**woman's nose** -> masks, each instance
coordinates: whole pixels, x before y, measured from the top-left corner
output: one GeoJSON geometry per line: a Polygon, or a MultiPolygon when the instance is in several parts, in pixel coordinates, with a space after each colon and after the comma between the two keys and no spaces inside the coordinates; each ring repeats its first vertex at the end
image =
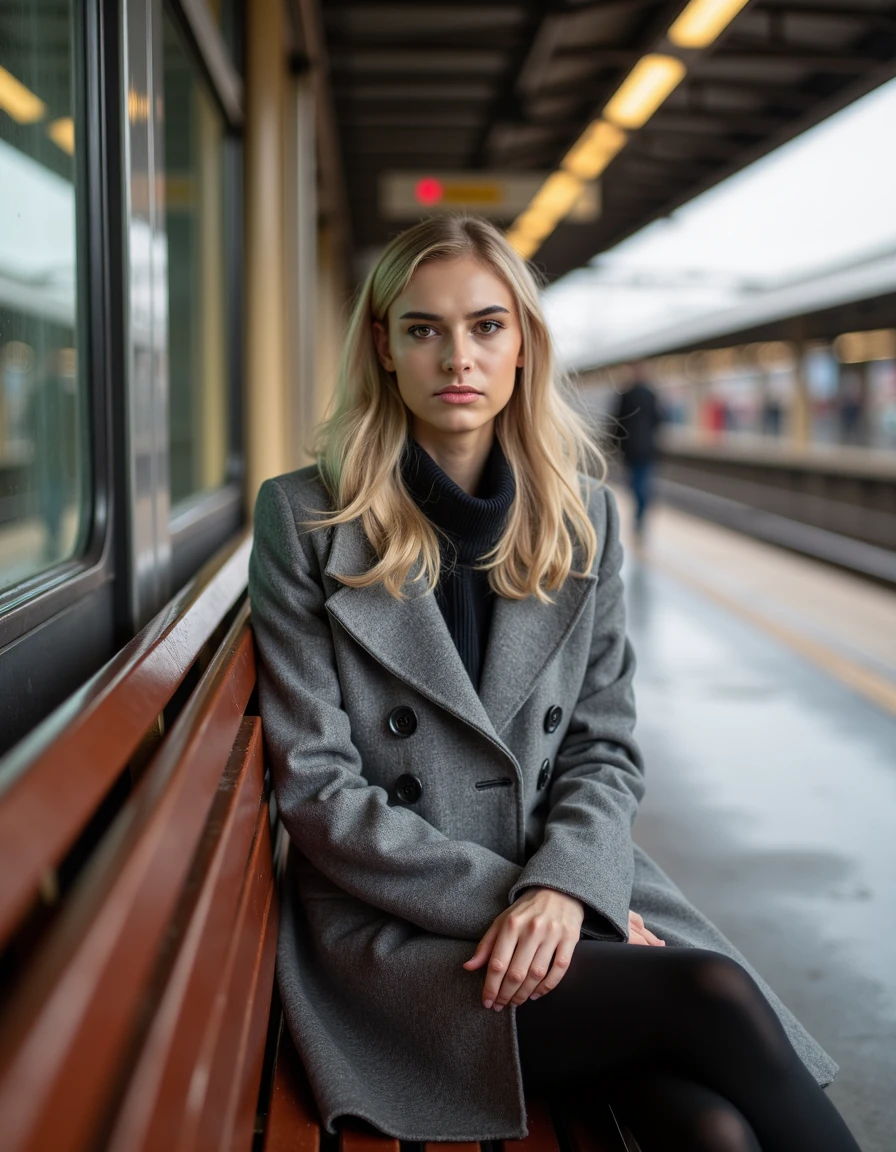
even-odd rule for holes
{"type": "Polygon", "coordinates": [[[467,341],[462,338],[454,338],[446,351],[446,355],[443,366],[445,370],[459,375],[471,369],[473,365],[467,341]]]}

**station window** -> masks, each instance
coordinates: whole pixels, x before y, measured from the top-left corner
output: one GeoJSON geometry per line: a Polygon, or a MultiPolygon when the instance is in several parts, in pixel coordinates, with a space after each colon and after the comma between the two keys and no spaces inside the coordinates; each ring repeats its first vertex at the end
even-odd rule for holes
{"type": "Polygon", "coordinates": [[[82,190],[77,179],[72,5],[64,0],[41,0],[0,6],[0,592],[9,589],[82,552],[89,509],[89,460],[85,414],[85,365],[78,319],[78,222],[82,190]]]}
{"type": "Polygon", "coordinates": [[[166,14],[164,45],[166,227],[168,240],[170,474],[172,507],[217,488],[225,482],[229,436],[228,419],[224,206],[224,122],[220,111],[171,17],[166,14]]]}

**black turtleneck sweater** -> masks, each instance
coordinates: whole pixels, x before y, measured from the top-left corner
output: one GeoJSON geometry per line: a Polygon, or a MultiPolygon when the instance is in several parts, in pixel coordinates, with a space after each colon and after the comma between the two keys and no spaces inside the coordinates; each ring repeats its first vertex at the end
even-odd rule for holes
{"type": "Polygon", "coordinates": [[[470,496],[447,476],[417,441],[409,440],[402,461],[402,475],[412,497],[431,522],[448,537],[440,536],[441,572],[435,595],[450,633],[473,684],[478,690],[482,665],[493,611],[494,595],[489,585],[487,574],[473,567],[498,540],[504,528],[507,514],[515,495],[514,477],[496,437],[475,496],[470,496]]]}

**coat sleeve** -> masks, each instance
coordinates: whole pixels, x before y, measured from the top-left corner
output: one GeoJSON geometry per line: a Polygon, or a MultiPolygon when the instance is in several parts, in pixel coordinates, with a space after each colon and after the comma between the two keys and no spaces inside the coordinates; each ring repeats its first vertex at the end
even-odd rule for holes
{"type": "Polygon", "coordinates": [[[264,737],[280,816],[293,842],[318,870],[349,894],[433,933],[477,941],[509,903],[509,890],[521,872],[520,866],[476,843],[449,839],[421,816],[405,808],[389,805],[386,790],[366,783],[360,753],[352,741],[349,717],[343,707],[339,676],[318,558],[307,531],[300,533],[287,494],[277,481],[268,481],[261,487],[256,506],[253,550],[250,561],[249,590],[259,663],[259,697],[264,737]]]}
{"type": "Polygon", "coordinates": [[[604,487],[606,507],[605,543],[599,567],[589,660],[582,687],[556,760],[543,843],[528,861],[510,894],[511,901],[527,886],[551,887],[581,900],[587,909],[581,934],[595,939],[626,940],[628,933],[628,913],[634,875],[632,826],[644,788],[642,756],[633,738],[635,708],[632,680],[635,668],[634,654],[626,635],[619,535],[619,518],[613,494],[604,487]]]}

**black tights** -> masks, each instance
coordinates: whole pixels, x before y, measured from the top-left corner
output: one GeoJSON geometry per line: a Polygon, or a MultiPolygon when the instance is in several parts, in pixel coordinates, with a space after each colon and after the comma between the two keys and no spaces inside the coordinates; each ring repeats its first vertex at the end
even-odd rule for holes
{"type": "Polygon", "coordinates": [[[549,1091],[575,1084],[604,1085],[616,1110],[646,1152],[792,1152],[858,1152],[858,1146],[838,1112],[796,1054],[775,1013],[747,971],[722,954],[688,948],[633,946],[584,940],[578,944],[566,976],[550,994],[516,1009],[523,1079],[528,1091],[549,1091]]]}

